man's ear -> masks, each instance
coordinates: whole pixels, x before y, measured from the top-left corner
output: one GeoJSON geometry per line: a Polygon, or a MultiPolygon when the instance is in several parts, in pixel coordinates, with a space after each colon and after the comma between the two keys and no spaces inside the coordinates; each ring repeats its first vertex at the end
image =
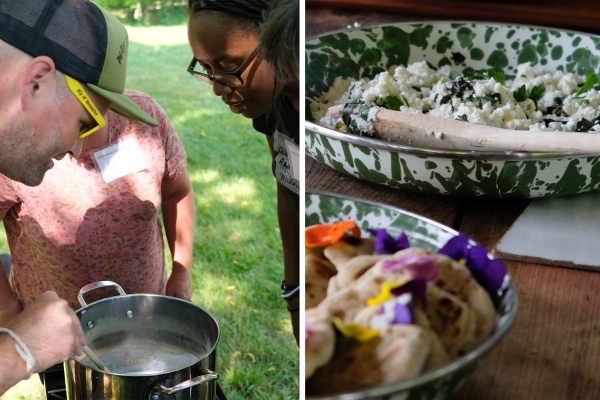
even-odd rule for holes
{"type": "Polygon", "coordinates": [[[26,110],[33,98],[43,92],[42,89],[46,89],[46,93],[54,93],[54,87],[56,84],[55,65],[52,59],[46,56],[40,56],[31,60],[27,65],[19,81],[19,86],[22,109],[26,110]],[[52,92],[48,90],[52,88],[52,92]]]}

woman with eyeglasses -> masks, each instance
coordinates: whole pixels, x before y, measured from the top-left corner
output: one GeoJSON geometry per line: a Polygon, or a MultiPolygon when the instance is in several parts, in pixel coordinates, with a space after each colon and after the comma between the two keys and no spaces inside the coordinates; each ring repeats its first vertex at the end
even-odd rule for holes
{"type": "MultiPolygon", "coordinates": [[[[287,301],[295,337],[298,342],[299,312],[299,198],[299,84],[297,74],[294,79],[278,77],[274,66],[264,60],[263,49],[271,44],[260,43],[261,27],[264,22],[264,16],[269,13],[272,0],[189,0],[188,39],[194,56],[187,70],[202,82],[212,85],[214,94],[220,97],[232,112],[253,120],[253,125],[256,130],[266,135],[273,159],[272,170],[277,180],[278,215],[284,254],[284,279],[281,283],[281,297],[287,301]]],[[[298,29],[298,23],[290,29],[298,29]]],[[[297,53],[298,45],[292,47],[297,53]]]]}

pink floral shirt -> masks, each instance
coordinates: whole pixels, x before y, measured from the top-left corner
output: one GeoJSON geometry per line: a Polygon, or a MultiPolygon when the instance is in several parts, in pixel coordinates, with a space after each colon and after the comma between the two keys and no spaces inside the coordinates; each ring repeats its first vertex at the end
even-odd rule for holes
{"type": "MultiPolygon", "coordinates": [[[[25,306],[47,290],[53,290],[75,310],[81,307],[77,299],[78,292],[83,286],[96,281],[109,280],[120,284],[127,293],[145,293],[164,294],[167,280],[165,265],[163,236],[159,213],[161,206],[161,186],[163,182],[176,179],[186,168],[186,154],[172,124],[162,108],[144,93],[127,90],[126,94],[161,124],[157,128],[128,120],[113,112],[108,112],[109,140],[112,144],[129,135],[135,134],[148,168],[106,184],[94,166],[91,155],[94,150],[84,150],[79,158],[66,156],[47,172],[41,186],[29,187],[0,175],[0,215],[6,214],[4,222],[13,262],[10,282],[17,299],[25,306]]],[[[100,289],[83,296],[88,304],[102,297],[119,294],[113,289],[100,289]]]]}

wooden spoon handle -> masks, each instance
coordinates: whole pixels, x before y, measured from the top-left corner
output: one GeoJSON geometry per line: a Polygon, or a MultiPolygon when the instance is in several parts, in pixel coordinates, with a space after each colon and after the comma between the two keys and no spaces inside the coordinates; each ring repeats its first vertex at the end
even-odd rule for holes
{"type": "Polygon", "coordinates": [[[564,152],[580,154],[600,154],[600,134],[572,132],[524,131],[519,131],[486,126],[423,114],[411,114],[384,109],[380,109],[377,113],[374,123],[377,138],[417,147],[470,151],[509,151],[540,152],[564,152]]]}
{"type": "Polygon", "coordinates": [[[110,371],[97,356],[87,345],[82,347],[83,352],[88,356],[93,363],[101,369],[107,372],[111,372],[110,371]]]}

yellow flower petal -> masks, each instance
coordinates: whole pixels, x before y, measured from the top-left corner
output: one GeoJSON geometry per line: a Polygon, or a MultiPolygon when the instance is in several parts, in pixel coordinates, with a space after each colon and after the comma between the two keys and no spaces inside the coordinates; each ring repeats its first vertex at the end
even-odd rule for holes
{"type": "Polygon", "coordinates": [[[235,306],[235,302],[233,301],[229,301],[229,304],[233,306],[235,306]]]}
{"type": "Polygon", "coordinates": [[[269,372],[274,371],[276,371],[276,368],[274,367],[270,367],[266,370],[269,372]]]}
{"type": "Polygon", "coordinates": [[[376,298],[372,298],[367,300],[367,305],[372,306],[377,305],[383,303],[388,300],[392,297],[391,291],[396,288],[403,286],[407,281],[399,281],[391,284],[385,281],[382,285],[380,294],[376,298]]]}
{"type": "Polygon", "coordinates": [[[379,336],[378,331],[370,328],[366,328],[354,323],[348,325],[344,325],[340,318],[334,317],[332,320],[337,329],[341,332],[344,336],[354,338],[361,342],[366,342],[374,338],[379,336]]]}
{"type": "Polygon", "coordinates": [[[336,122],[335,129],[339,131],[343,131],[345,130],[345,126],[342,122],[338,122],[337,124],[336,122]]]}
{"type": "Polygon", "coordinates": [[[227,286],[226,289],[227,291],[231,291],[235,290],[236,287],[233,285],[229,286],[227,286]]]}
{"type": "Polygon", "coordinates": [[[233,264],[237,264],[235,265],[239,264],[238,260],[233,260],[233,264]]]}

